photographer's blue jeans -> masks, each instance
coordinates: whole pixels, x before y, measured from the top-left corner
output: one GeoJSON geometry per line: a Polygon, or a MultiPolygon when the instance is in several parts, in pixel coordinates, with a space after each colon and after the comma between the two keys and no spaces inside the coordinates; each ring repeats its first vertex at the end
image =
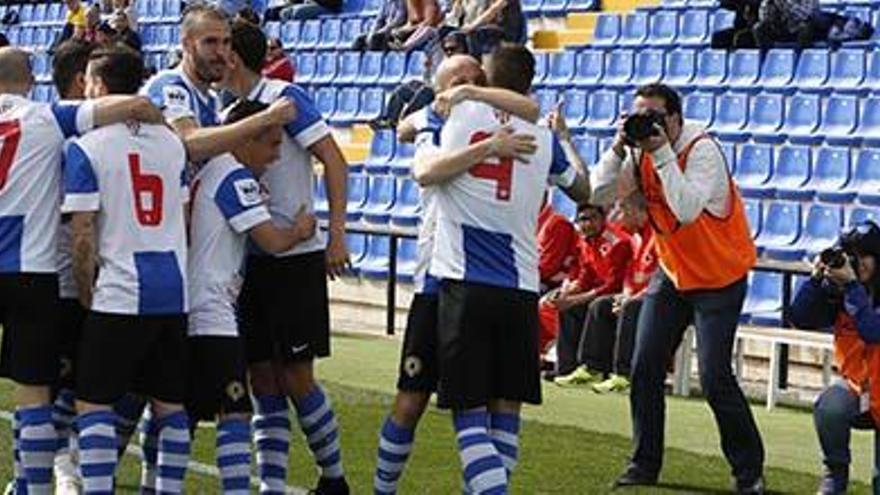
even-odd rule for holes
{"type": "Polygon", "coordinates": [[[713,412],[720,435],[723,453],[731,466],[734,477],[741,482],[752,482],[762,475],[764,452],[762,441],[750,409],[732,371],[732,352],[735,334],[746,290],[745,278],[727,287],[714,290],[682,292],[676,289],[669,277],[659,268],[650,282],[639,316],[631,373],[632,386],[630,396],[634,449],[630,466],[647,475],[657,476],[661,470],[664,446],[665,406],[664,385],[668,360],[687,325],[692,321],[696,329],[697,351],[701,387],[713,412]]]}
{"type": "MultiPolygon", "coordinates": [[[[847,473],[851,461],[850,446],[851,432],[852,428],[863,429],[875,429],[871,418],[867,413],[859,414],[859,397],[851,391],[845,383],[837,382],[824,391],[816,401],[813,414],[814,418],[814,423],[822,450],[823,462],[830,472],[841,473],[847,473]]],[[[880,431],[875,431],[874,473],[873,480],[873,493],[880,494],[880,431]]],[[[838,485],[840,489],[844,489],[846,480],[842,479],[843,486],[838,485]]]]}

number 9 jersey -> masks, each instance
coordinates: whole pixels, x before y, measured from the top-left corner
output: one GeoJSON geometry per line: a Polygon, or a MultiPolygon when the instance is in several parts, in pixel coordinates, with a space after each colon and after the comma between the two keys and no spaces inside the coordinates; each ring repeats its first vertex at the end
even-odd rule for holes
{"type": "Polygon", "coordinates": [[[463,281],[532,292],[539,291],[538,258],[536,241],[537,219],[547,183],[568,187],[576,179],[576,171],[568,162],[560,145],[550,130],[509,115],[483,103],[467,101],[457,105],[453,108],[441,134],[441,153],[459,151],[471,144],[486,139],[503,127],[512,127],[515,133],[532,134],[538,149],[526,163],[513,160],[491,158],[470,168],[467,172],[437,187],[436,196],[438,214],[434,250],[429,273],[438,278],[463,281]]]}
{"type": "Polygon", "coordinates": [[[186,155],[182,142],[169,128],[159,125],[131,125],[117,124],[93,131],[71,143],[64,154],[64,199],[62,211],[66,213],[96,212],[98,279],[96,283],[91,311],[127,315],[175,315],[187,312],[185,204],[188,200],[188,188],[184,175],[186,155]]]}

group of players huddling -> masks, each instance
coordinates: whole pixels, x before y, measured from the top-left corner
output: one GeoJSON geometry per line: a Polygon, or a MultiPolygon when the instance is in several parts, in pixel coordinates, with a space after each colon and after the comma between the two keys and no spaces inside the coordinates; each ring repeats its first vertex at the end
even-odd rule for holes
{"type": "MultiPolygon", "coordinates": [[[[224,493],[249,493],[252,444],[262,493],[285,493],[292,407],[321,474],[314,493],[348,494],[341,458],[339,428],[330,402],[313,375],[313,359],[330,355],[327,279],[343,274],[348,262],[345,235],[347,165],[328,128],[306,92],[296,85],[259,76],[267,41],[259,27],[240,20],[230,23],[219,10],[198,5],[187,12],[181,24],[182,64],[160,73],[142,85],[143,63],[139,55],[122,46],[100,47],[68,41],[53,54],[53,79],[63,100],[49,105],[27,100],[33,80],[28,54],[12,47],[0,49],[0,322],[4,326],[0,372],[15,382],[13,493],[40,494],[80,487],[83,493],[113,493],[118,460],[141,420],[142,493],[181,493],[189,457],[191,437],[199,420],[216,421],[216,458],[224,493]],[[326,240],[312,213],[313,157],[323,164],[330,213],[326,240]],[[223,110],[214,91],[221,87],[239,99],[223,110]]],[[[505,493],[517,459],[520,403],[539,403],[536,219],[549,181],[582,202],[590,195],[584,170],[571,164],[550,130],[536,125],[538,107],[528,98],[535,60],[524,47],[502,46],[482,65],[463,54],[444,59],[435,76],[436,101],[402,122],[399,138],[416,142],[413,175],[423,188],[416,288],[400,362],[397,401],[380,431],[374,492],[394,494],[413,442],[415,427],[434,391],[440,407],[452,410],[466,493],[505,493]]]]}

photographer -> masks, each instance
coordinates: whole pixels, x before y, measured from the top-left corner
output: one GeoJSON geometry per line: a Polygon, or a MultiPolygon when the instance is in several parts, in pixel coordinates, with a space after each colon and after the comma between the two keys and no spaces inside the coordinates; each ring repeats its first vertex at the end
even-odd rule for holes
{"type": "Polygon", "coordinates": [[[683,121],[680,95],[663,84],[650,84],[637,89],[633,115],[622,119],[613,147],[605,153],[592,178],[593,201],[607,206],[637,189],[645,196],[648,219],[652,227],[661,268],[653,275],[645,294],[637,328],[632,368],[630,400],[634,435],[634,450],[629,466],[615,483],[619,486],[656,484],[662,464],[665,414],[664,385],[668,357],[690,321],[695,325],[701,386],[716,419],[721,438],[722,449],[734,472],[736,493],[763,493],[763,472],[764,448],[750,409],[732,371],[731,360],[734,337],[746,290],[746,276],[757,258],[743,205],[718,143],[700,125],[683,121]]]}
{"type": "MultiPolygon", "coordinates": [[[[818,492],[823,495],[845,493],[848,485],[850,457],[849,441],[852,428],[877,430],[880,423],[880,318],[877,307],[880,303],[880,270],[876,270],[880,256],[880,228],[872,222],[865,222],[844,233],[835,248],[827,250],[814,262],[813,276],[798,291],[792,304],[789,320],[796,328],[821,329],[833,328],[835,363],[841,379],[823,392],[815,403],[814,422],[821,445],[825,470],[818,492]]],[[[875,465],[873,485],[874,494],[880,492],[880,433],[875,433],[875,465]]]]}

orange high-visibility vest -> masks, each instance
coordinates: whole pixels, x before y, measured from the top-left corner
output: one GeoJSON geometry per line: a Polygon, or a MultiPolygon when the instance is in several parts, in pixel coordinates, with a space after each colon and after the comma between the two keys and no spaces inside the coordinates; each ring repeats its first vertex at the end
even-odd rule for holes
{"type": "MultiPolygon", "coordinates": [[[[730,210],[726,217],[717,217],[705,209],[693,222],[684,225],[679,222],[668,206],[660,179],[657,174],[650,153],[643,153],[638,170],[638,181],[646,200],[648,216],[655,233],[655,244],[661,266],[679,291],[723,288],[743,278],[754,265],[756,260],[756,251],[740,195],[732,178],[728,177],[730,188],[730,210]]],[[[693,139],[678,156],[678,165],[683,173],[686,168],[687,157],[695,144],[709,135],[702,134],[693,139]]]]}
{"type": "Polygon", "coordinates": [[[859,336],[854,320],[846,311],[840,311],[834,326],[834,348],[835,362],[841,375],[846,381],[853,393],[860,395],[868,391],[870,400],[870,412],[875,424],[880,428],[880,346],[867,344],[859,336]]]}

